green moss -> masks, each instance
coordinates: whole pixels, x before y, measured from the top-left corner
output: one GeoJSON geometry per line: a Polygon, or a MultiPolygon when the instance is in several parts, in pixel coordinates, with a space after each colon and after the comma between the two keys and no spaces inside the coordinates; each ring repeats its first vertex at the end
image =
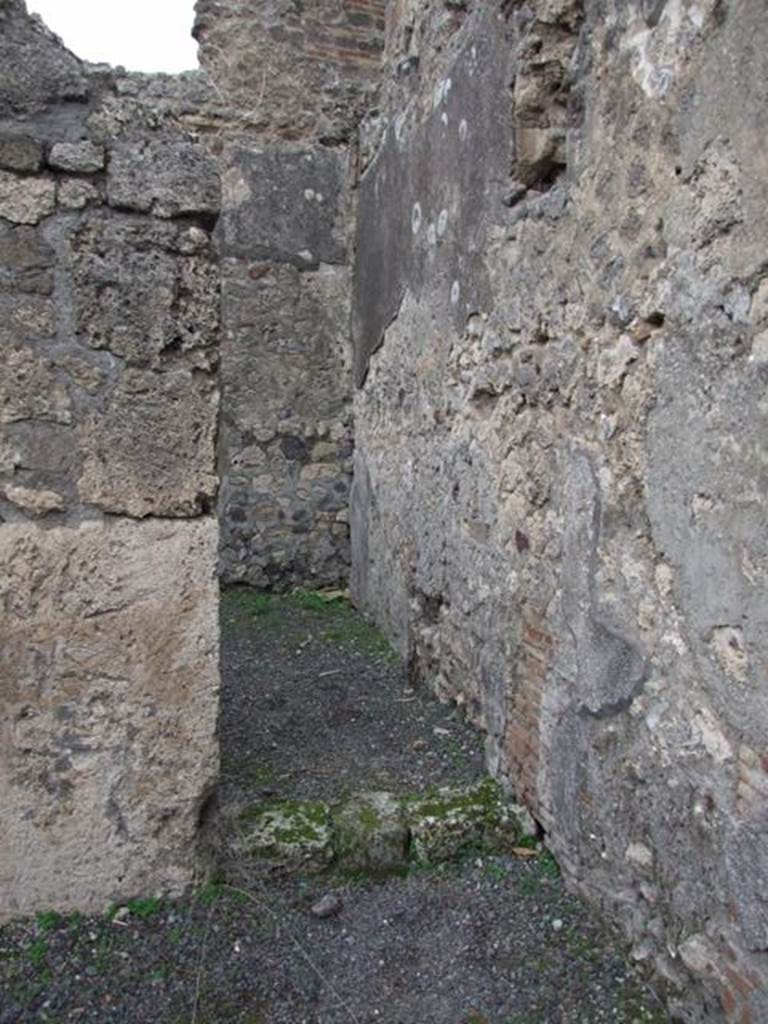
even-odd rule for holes
{"type": "Polygon", "coordinates": [[[487,778],[477,786],[459,791],[433,790],[423,796],[417,795],[404,798],[403,804],[410,816],[416,815],[422,818],[432,818],[438,821],[467,814],[484,817],[489,823],[495,823],[499,820],[503,807],[500,787],[493,779],[487,778]]]}
{"type": "Polygon", "coordinates": [[[359,816],[359,821],[362,828],[368,832],[374,832],[380,823],[380,816],[372,806],[366,804],[360,807],[359,816]]]}
{"type": "Polygon", "coordinates": [[[285,599],[286,603],[304,610],[322,614],[335,614],[343,610],[347,610],[349,606],[341,591],[336,590],[326,591],[316,591],[303,588],[295,588],[285,599]]]}
{"type": "Polygon", "coordinates": [[[273,611],[275,606],[273,595],[242,586],[221,588],[221,608],[224,613],[252,618],[257,618],[267,615],[273,611]]]}
{"type": "Polygon", "coordinates": [[[302,843],[321,841],[328,826],[329,809],[323,802],[285,800],[259,805],[246,809],[240,816],[240,822],[252,824],[258,822],[272,825],[270,833],[275,842],[286,845],[298,845],[302,843]]]}

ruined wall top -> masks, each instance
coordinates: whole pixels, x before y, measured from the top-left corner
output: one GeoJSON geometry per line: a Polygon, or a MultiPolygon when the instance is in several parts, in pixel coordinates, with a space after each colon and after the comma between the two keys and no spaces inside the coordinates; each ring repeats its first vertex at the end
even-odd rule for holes
{"type": "Polygon", "coordinates": [[[383,46],[386,0],[266,0],[197,0],[194,34],[200,44],[200,63],[209,76],[218,99],[229,106],[231,115],[250,130],[285,140],[316,140],[330,145],[347,142],[373,96],[383,46]]]}

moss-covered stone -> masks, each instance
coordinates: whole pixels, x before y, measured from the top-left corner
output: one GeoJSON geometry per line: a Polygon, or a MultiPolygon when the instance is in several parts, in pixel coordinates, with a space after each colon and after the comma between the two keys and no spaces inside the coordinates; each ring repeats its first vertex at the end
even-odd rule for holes
{"type": "Polygon", "coordinates": [[[281,801],[248,808],[240,817],[243,849],[250,855],[268,860],[275,866],[287,870],[321,870],[328,866],[333,858],[332,831],[330,809],[327,804],[317,801],[281,801]]]}
{"type": "Polygon", "coordinates": [[[333,813],[335,831],[334,840],[336,852],[340,865],[347,870],[372,874],[387,874],[400,870],[407,864],[409,835],[401,802],[390,793],[382,792],[358,793],[335,807],[333,813]]]}
{"type": "Polygon", "coordinates": [[[525,830],[512,807],[505,799],[500,787],[493,779],[488,778],[479,783],[460,787],[443,787],[425,795],[403,798],[402,805],[411,837],[411,858],[421,864],[433,864],[452,860],[467,849],[499,850],[514,846],[525,830]]]}

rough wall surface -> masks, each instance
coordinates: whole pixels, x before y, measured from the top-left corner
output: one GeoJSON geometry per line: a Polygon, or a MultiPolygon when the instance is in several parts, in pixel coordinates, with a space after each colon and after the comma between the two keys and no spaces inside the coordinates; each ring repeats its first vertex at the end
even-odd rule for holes
{"type": "Polygon", "coordinates": [[[195,33],[201,45],[201,63],[210,76],[216,111],[216,147],[223,177],[223,208],[218,236],[222,254],[222,414],[219,455],[222,484],[219,506],[222,535],[220,569],[223,580],[279,588],[308,583],[315,586],[345,581],[349,570],[348,498],[351,479],[352,434],[349,335],[350,260],[347,241],[354,128],[373,95],[383,38],[383,0],[324,0],[314,4],[198,1],[195,33]]]}
{"type": "Polygon", "coordinates": [[[218,688],[216,472],[218,270],[211,239],[221,193],[216,165],[182,122],[184,112],[200,102],[199,80],[122,76],[80,63],[14,0],[4,0],[0,16],[0,457],[0,917],[50,908],[102,909],[109,901],[154,892],[178,892],[191,882],[199,866],[196,845],[200,816],[216,778],[218,688]]]}
{"type": "Polygon", "coordinates": [[[765,392],[768,370],[768,25],[762,3],[691,0],[630,4],[608,0],[542,0],[533,3],[396,0],[388,9],[386,99],[364,132],[354,295],[356,448],[352,514],[353,592],[439,693],[462,704],[488,734],[488,761],[530,804],[572,883],[623,923],[636,956],[665,982],[675,1017],[688,1021],[768,1021],[768,692],[765,392]]]}

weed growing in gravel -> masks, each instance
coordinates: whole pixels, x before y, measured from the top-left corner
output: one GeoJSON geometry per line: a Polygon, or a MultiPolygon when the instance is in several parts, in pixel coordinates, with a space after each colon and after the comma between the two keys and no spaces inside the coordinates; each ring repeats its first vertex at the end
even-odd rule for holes
{"type": "Polygon", "coordinates": [[[241,614],[253,618],[257,618],[268,614],[274,609],[272,595],[244,587],[221,588],[221,602],[222,608],[225,612],[241,614]]]}
{"type": "Polygon", "coordinates": [[[332,613],[348,607],[342,591],[316,591],[296,587],[286,599],[287,602],[296,607],[309,611],[321,613],[332,613]]]}
{"type": "Polygon", "coordinates": [[[141,899],[139,898],[128,901],[126,905],[132,915],[142,920],[145,920],[159,913],[163,908],[163,901],[155,897],[141,899]]]}
{"type": "Polygon", "coordinates": [[[61,916],[57,913],[52,911],[39,912],[36,916],[36,921],[38,929],[42,932],[49,932],[55,930],[62,922],[61,916]]]}
{"type": "Polygon", "coordinates": [[[44,963],[48,953],[48,945],[46,941],[40,937],[31,942],[27,948],[27,954],[28,958],[32,964],[39,966],[44,963]]]}
{"type": "Polygon", "coordinates": [[[551,879],[556,879],[560,878],[561,873],[556,860],[550,851],[545,850],[538,859],[538,866],[541,873],[544,877],[551,879]]]}

